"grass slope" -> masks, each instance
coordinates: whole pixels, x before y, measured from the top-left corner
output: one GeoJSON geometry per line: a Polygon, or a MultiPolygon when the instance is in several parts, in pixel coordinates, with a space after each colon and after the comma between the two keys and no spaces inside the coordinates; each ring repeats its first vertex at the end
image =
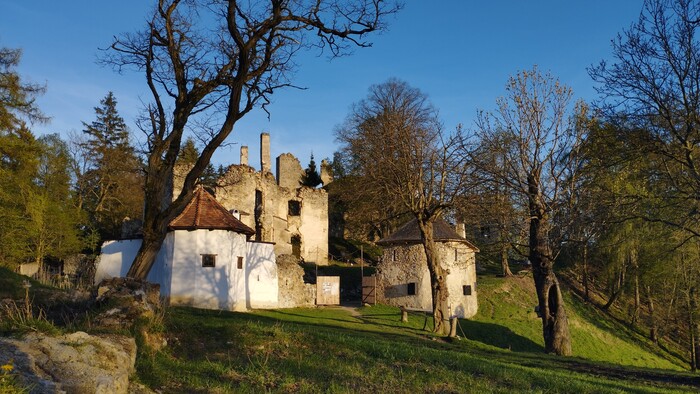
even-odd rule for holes
{"type": "MultiPolygon", "coordinates": [[[[537,302],[533,281],[530,276],[509,278],[479,277],[479,312],[474,318],[460,323],[466,337],[480,342],[515,351],[528,352],[543,352],[543,343],[541,321],[533,310],[537,302]]],[[[664,352],[643,337],[587,305],[577,298],[565,293],[566,307],[572,339],[574,356],[586,359],[623,365],[677,370],[686,370],[682,361],[664,352]]]]}
{"type": "Polygon", "coordinates": [[[210,311],[175,307],[166,315],[165,328],[169,346],[163,351],[140,355],[137,366],[139,379],[146,384],[163,392],[190,392],[213,393],[240,392],[424,392],[445,393],[568,392],[572,393],[667,392],[696,392],[700,386],[700,376],[681,371],[674,363],[646,350],[633,339],[618,338],[601,323],[597,323],[575,306],[570,308],[572,331],[578,357],[564,358],[543,354],[538,322],[522,308],[530,304],[526,279],[486,279],[479,287],[482,310],[476,320],[460,322],[468,339],[446,341],[423,330],[425,317],[412,314],[408,323],[401,323],[398,309],[385,306],[364,307],[357,310],[341,308],[295,309],[241,313],[210,311]],[[604,343],[600,345],[580,345],[591,338],[604,343]],[[606,348],[609,355],[601,355],[597,348],[606,348]],[[631,365],[641,365],[654,368],[639,368],[631,365]],[[626,366],[617,364],[621,358],[626,366]]]}

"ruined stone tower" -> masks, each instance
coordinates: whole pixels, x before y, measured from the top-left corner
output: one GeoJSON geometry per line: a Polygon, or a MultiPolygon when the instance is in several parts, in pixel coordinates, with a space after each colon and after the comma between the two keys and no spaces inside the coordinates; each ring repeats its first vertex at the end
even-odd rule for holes
{"type": "Polygon", "coordinates": [[[270,148],[270,135],[262,132],[260,140],[260,172],[248,165],[248,147],[242,146],[240,164],[230,166],[220,181],[221,186],[216,189],[216,199],[229,210],[237,210],[243,223],[256,230],[255,238],[259,241],[275,243],[275,254],[293,254],[307,261],[328,264],[328,197],[325,190],[301,186],[300,182],[303,170],[298,159],[290,153],[284,153],[276,158],[275,177],[271,171],[270,148]]]}

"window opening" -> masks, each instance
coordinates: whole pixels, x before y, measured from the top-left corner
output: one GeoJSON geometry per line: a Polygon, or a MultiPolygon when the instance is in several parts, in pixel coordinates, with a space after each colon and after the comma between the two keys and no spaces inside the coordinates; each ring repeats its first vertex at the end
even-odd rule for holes
{"type": "Polygon", "coordinates": [[[414,282],[407,284],[407,295],[415,295],[416,293],[416,283],[414,282]]]}
{"type": "Polygon", "coordinates": [[[288,203],[288,215],[291,216],[300,216],[301,212],[301,202],[296,200],[289,200],[288,203]]]}
{"type": "Polygon", "coordinates": [[[216,255],[214,254],[203,254],[202,253],[201,258],[202,267],[215,267],[216,261],[216,255]]]}

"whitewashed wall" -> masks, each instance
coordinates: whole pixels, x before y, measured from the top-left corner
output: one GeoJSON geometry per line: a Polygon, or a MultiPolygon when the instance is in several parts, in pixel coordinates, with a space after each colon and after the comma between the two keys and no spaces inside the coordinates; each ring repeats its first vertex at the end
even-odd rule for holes
{"type": "MultiPolygon", "coordinates": [[[[171,305],[188,305],[206,309],[245,310],[252,308],[276,308],[279,304],[279,288],[274,245],[270,243],[247,243],[244,235],[224,230],[200,230],[188,231],[181,230],[168,233],[147,280],[161,285],[161,295],[169,298],[171,305]],[[202,267],[202,254],[216,254],[215,267],[202,267]],[[243,258],[242,268],[238,269],[238,256],[243,258]]],[[[125,240],[121,241],[108,241],[103,244],[102,251],[96,270],[95,283],[99,283],[102,279],[125,276],[134,259],[141,244],[141,240],[125,240]]]]}
{"type": "Polygon", "coordinates": [[[127,272],[133,261],[142,243],[142,239],[136,239],[132,240],[123,240],[105,241],[102,246],[99,260],[97,264],[94,281],[97,284],[105,279],[116,277],[122,277],[126,276],[127,272]]]}
{"type": "Polygon", "coordinates": [[[246,270],[247,296],[249,301],[247,306],[250,308],[277,308],[279,305],[279,288],[277,267],[273,244],[267,243],[247,242],[246,270]]]}
{"type": "Polygon", "coordinates": [[[245,309],[244,275],[236,271],[236,256],[245,256],[245,236],[227,230],[196,230],[192,231],[173,231],[174,236],[170,288],[170,302],[174,305],[182,304],[209,309],[225,309],[236,310],[245,309]],[[212,254],[216,255],[215,267],[202,267],[202,254],[212,254]]]}

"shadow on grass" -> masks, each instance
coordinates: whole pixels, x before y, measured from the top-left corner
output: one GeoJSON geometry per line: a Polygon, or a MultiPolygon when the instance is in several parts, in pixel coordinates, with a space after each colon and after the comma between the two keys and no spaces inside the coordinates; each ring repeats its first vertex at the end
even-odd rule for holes
{"type": "MultiPolygon", "coordinates": [[[[469,339],[489,345],[518,352],[536,352],[541,353],[545,350],[542,346],[525,337],[518,335],[508,328],[500,325],[462,319],[459,323],[465,337],[469,339]]],[[[463,333],[458,331],[459,335],[463,333]]]]}

